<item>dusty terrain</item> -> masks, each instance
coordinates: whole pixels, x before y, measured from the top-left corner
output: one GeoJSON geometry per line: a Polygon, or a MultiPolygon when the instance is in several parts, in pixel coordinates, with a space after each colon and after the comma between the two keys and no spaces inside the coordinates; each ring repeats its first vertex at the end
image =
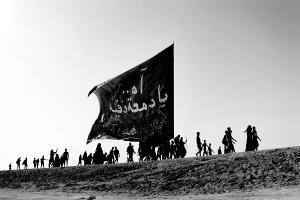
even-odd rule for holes
{"type": "Polygon", "coordinates": [[[36,169],[5,171],[0,171],[0,199],[146,199],[150,198],[163,199],[283,199],[300,199],[300,188],[299,184],[300,178],[300,147],[292,147],[290,148],[274,149],[255,152],[239,153],[228,155],[218,155],[196,158],[191,158],[168,160],[151,162],[127,163],[110,165],[88,166],[45,169],[36,169]]]}

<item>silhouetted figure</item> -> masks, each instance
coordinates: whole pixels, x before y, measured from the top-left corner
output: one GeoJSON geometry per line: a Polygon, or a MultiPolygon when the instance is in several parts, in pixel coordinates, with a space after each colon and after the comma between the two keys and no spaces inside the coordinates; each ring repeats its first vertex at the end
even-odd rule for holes
{"type": "Polygon", "coordinates": [[[35,169],[36,167],[36,159],[34,157],[33,163],[35,169]]]}
{"type": "Polygon", "coordinates": [[[77,166],[81,166],[82,164],[82,157],[80,153],[79,157],[79,161],[77,166]]]}
{"type": "Polygon", "coordinates": [[[228,142],[228,153],[235,153],[234,143],[237,141],[232,137],[232,131],[230,127],[229,126],[225,132],[228,142]]]}
{"type": "Polygon", "coordinates": [[[187,141],[187,138],[185,142],[183,142],[183,138],[181,136],[179,142],[178,147],[178,153],[180,158],[184,158],[187,152],[185,146],[185,145],[187,141]]]}
{"type": "Polygon", "coordinates": [[[128,147],[127,147],[128,161],[129,162],[133,162],[133,155],[135,152],[132,144],[130,142],[128,147]]]}
{"type": "Polygon", "coordinates": [[[155,150],[155,146],[151,146],[151,160],[157,160],[157,156],[155,150]]]}
{"type": "Polygon", "coordinates": [[[9,172],[11,169],[11,162],[9,165],[9,172]]]}
{"type": "Polygon", "coordinates": [[[227,134],[226,130],[222,140],[222,144],[224,145],[224,151],[225,155],[227,153],[229,153],[229,142],[226,132],[227,134]]]}
{"type": "Polygon", "coordinates": [[[58,154],[56,153],[54,161],[52,164],[53,167],[60,167],[60,158],[58,154]]]}
{"type": "Polygon", "coordinates": [[[63,158],[62,162],[63,160],[63,165],[66,166],[68,166],[69,154],[69,153],[66,148],[65,151],[62,156],[63,158]]]}
{"type": "Polygon", "coordinates": [[[60,158],[60,163],[59,163],[61,168],[65,167],[65,158],[63,154],[62,154],[60,158]]]}
{"type": "Polygon", "coordinates": [[[27,157],[26,157],[22,164],[23,166],[24,164],[24,169],[27,169],[28,166],[27,161],[27,157]]]}
{"type": "Polygon", "coordinates": [[[157,152],[156,156],[157,154],[157,160],[160,159],[158,160],[162,160],[162,148],[163,148],[161,144],[160,146],[158,146],[157,152]]]}
{"type": "Polygon", "coordinates": [[[116,146],[114,150],[113,154],[114,152],[115,162],[118,163],[118,160],[120,156],[119,149],[118,151],[117,147],[116,146]]]}
{"type": "Polygon", "coordinates": [[[43,155],[40,161],[41,161],[41,168],[44,168],[44,159],[45,161],[44,155],[43,155]]]}
{"type": "Polygon", "coordinates": [[[110,154],[110,161],[109,159],[110,164],[113,163],[115,163],[114,152],[114,147],[112,147],[109,154],[110,154]]]}
{"type": "Polygon", "coordinates": [[[85,165],[87,165],[87,152],[85,151],[83,155],[84,166],[85,165]]]}
{"type": "Polygon", "coordinates": [[[202,146],[201,140],[200,137],[200,132],[197,132],[196,141],[197,146],[198,150],[198,153],[197,151],[196,156],[199,156],[197,155],[201,156],[202,146]]]}
{"type": "Polygon", "coordinates": [[[16,162],[17,166],[17,169],[20,169],[21,157],[19,157],[16,162]]]}
{"type": "Polygon", "coordinates": [[[36,168],[40,167],[39,166],[39,158],[37,158],[36,161],[36,168]]]}
{"type": "Polygon", "coordinates": [[[203,148],[203,156],[206,155],[208,155],[207,148],[207,144],[205,139],[204,142],[202,146],[203,148]]]}
{"type": "Polygon", "coordinates": [[[257,134],[256,128],[254,125],[252,129],[253,143],[253,150],[257,151],[258,150],[258,146],[259,146],[258,140],[261,141],[261,140],[257,134]]]}
{"type": "Polygon", "coordinates": [[[244,132],[246,132],[247,136],[246,145],[246,150],[244,151],[252,151],[253,147],[253,141],[252,128],[250,124],[244,132]]]}
{"type": "Polygon", "coordinates": [[[168,139],[167,141],[163,142],[161,146],[161,149],[162,159],[169,159],[170,157],[170,143],[168,139]]]}
{"type": "Polygon", "coordinates": [[[48,163],[49,169],[52,165],[53,167],[53,162],[55,161],[54,158],[54,156],[57,152],[57,148],[55,152],[54,152],[52,148],[50,152],[49,165],[48,163]]]}
{"type": "Polygon", "coordinates": [[[176,150],[175,143],[172,139],[170,147],[170,159],[171,159],[175,158],[176,150]]]}
{"type": "Polygon", "coordinates": [[[141,141],[140,143],[139,141],[138,155],[139,153],[139,161],[149,161],[151,158],[151,146],[149,142],[145,142],[141,141]]]}
{"type": "Polygon", "coordinates": [[[93,164],[92,163],[93,156],[92,153],[90,153],[87,158],[87,164],[89,165],[93,164]]]}
{"type": "Polygon", "coordinates": [[[211,147],[211,143],[209,143],[208,150],[208,154],[211,155],[213,154],[211,153],[215,153],[214,152],[211,147]]]}
{"type": "Polygon", "coordinates": [[[113,164],[114,162],[114,147],[112,147],[112,148],[107,156],[107,163],[109,164],[113,164]]]}
{"type": "Polygon", "coordinates": [[[179,147],[180,135],[178,135],[174,138],[175,148],[175,158],[179,158],[180,156],[180,154],[179,149],[180,151],[179,147]]]}
{"type": "Polygon", "coordinates": [[[218,154],[218,155],[222,154],[222,151],[220,146],[219,145],[218,154]]]}
{"type": "Polygon", "coordinates": [[[107,158],[104,158],[103,149],[102,151],[101,143],[98,143],[94,154],[94,164],[103,164],[105,159],[107,158]]]}

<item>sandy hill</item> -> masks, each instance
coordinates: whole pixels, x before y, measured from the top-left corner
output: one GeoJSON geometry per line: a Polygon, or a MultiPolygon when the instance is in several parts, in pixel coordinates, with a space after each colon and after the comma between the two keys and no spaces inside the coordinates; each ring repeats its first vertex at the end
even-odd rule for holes
{"type": "Polygon", "coordinates": [[[146,195],[155,194],[176,195],[208,193],[218,193],[242,191],[249,191],[264,188],[281,187],[285,186],[298,185],[300,180],[300,147],[292,147],[288,148],[276,149],[253,152],[239,153],[227,155],[218,155],[195,158],[190,158],[158,161],[150,162],[128,163],[110,165],[88,166],[44,169],[13,170],[11,171],[0,171],[0,188],[8,188],[31,191],[36,191],[57,190],[65,192],[80,192],[93,191],[106,193],[123,194],[125,193],[146,195]]]}

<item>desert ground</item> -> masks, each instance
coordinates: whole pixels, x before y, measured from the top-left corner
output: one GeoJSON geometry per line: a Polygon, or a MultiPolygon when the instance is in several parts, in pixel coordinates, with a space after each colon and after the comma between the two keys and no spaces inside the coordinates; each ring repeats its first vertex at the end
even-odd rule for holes
{"type": "Polygon", "coordinates": [[[201,199],[240,199],[244,200],[249,199],[300,199],[300,186],[299,182],[300,178],[300,147],[288,147],[290,148],[273,149],[254,152],[247,152],[231,154],[158,161],[130,163],[124,163],[109,165],[86,166],[59,168],[0,171],[0,199],[51,199],[90,199],[201,199]]]}

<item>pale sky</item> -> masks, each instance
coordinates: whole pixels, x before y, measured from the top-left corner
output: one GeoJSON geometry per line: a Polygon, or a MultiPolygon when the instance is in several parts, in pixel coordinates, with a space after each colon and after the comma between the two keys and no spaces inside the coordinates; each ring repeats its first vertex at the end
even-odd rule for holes
{"type": "MultiPolygon", "coordinates": [[[[266,149],[299,145],[300,137],[300,77],[300,3],[296,1],[257,0],[239,1],[210,0],[204,1],[157,1],[133,0],[127,1],[57,0],[41,1],[17,0],[0,1],[0,125],[0,169],[7,169],[10,162],[15,170],[17,157],[28,158],[30,169],[34,157],[49,156],[50,149],[57,149],[60,156],[66,147],[70,153],[69,165],[77,165],[79,154],[85,151],[94,152],[97,143],[101,141],[104,151],[108,152],[112,146],[117,146],[121,151],[121,161],[125,161],[128,142],[109,140],[94,141],[86,146],[87,136],[100,111],[96,95],[86,96],[92,87],[128,70],[155,55],[174,42],[175,84],[175,135],[179,134],[188,139],[187,156],[195,156],[196,150],[195,136],[197,131],[201,131],[201,139],[211,143],[215,153],[220,145],[225,130],[229,125],[233,131],[233,137],[238,140],[235,147],[238,152],[245,151],[246,136],[243,132],[249,124],[256,126],[259,135],[262,140],[259,149],[266,149]]],[[[136,152],[139,144],[134,143],[136,152]]]]}

